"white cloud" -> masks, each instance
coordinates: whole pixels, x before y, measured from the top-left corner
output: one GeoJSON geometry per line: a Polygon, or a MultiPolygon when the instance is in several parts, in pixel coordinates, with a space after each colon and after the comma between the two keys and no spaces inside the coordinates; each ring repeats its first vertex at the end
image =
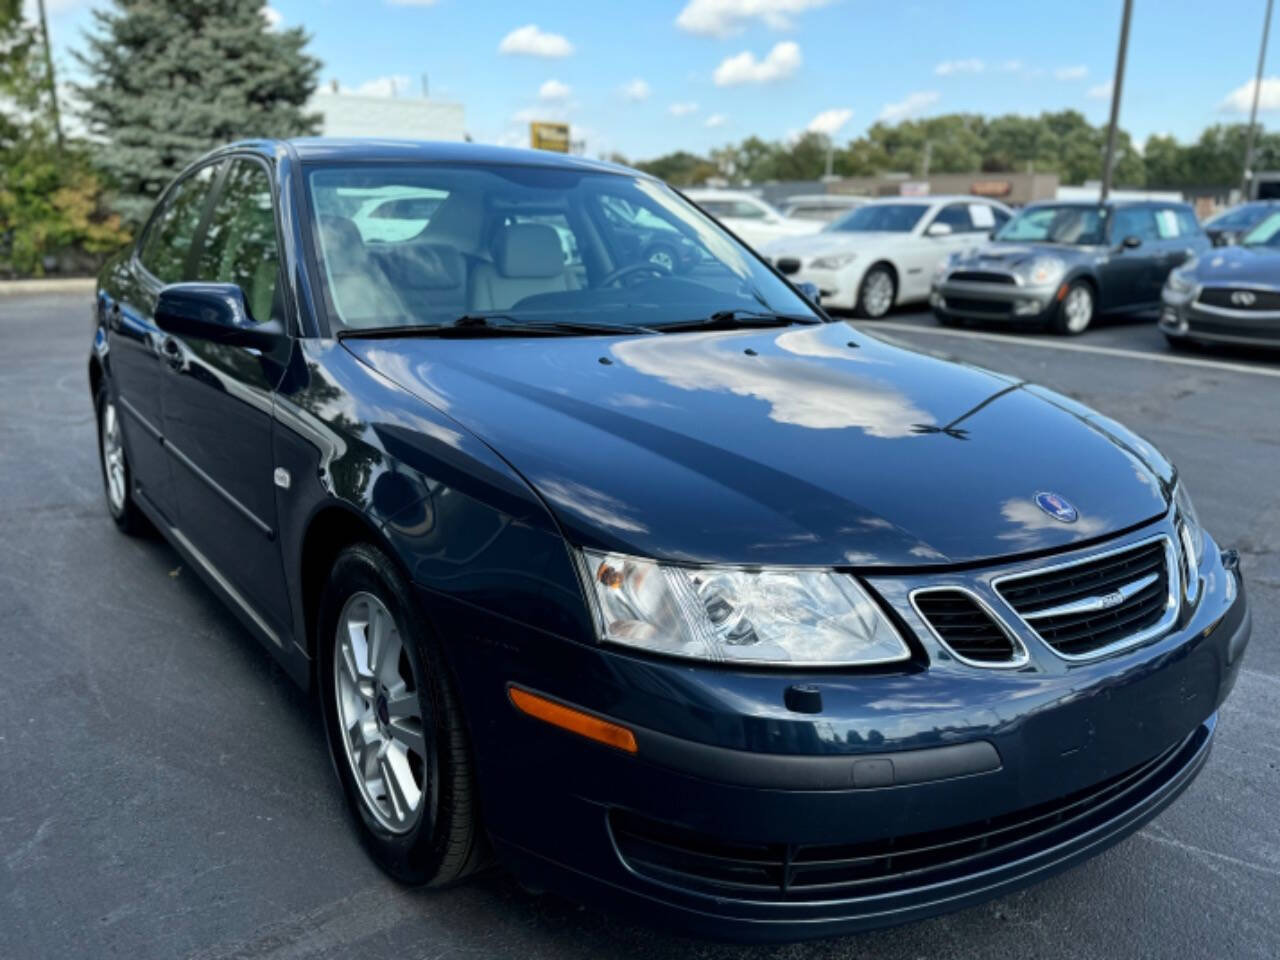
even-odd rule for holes
{"type": "Polygon", "coordinates": [[[651,89],[648,83],[644,80],[640,78],[635,78],[621,87],[621,94],[624,99],[633,102],[638,102],[646,100],[651,96],[651,89]]]}
{"type": "Polygon", "coordinates": [[[1086,97],[1090,99],[1107,100],[1112,97],[1113,89],[1113,85],[1110,80],[1105,82],[1091,86],[1086,92],[1086,97]]]}
{"type": "Polygon", "coordinates": [[[675,19],[676,27],[690,33],[723,37],[739,31],[752,19],[762,20],[768,27],[776,30],[791,29],[792,16],[811,9],[827,5],[833,0],[690,0],[675,19]]]}
{"type": "Polygon", "coordinates": [[[943,61],[936,66],[934,71],[936,75],[943,76],[958,74],[975,74],[984,72],[987,66],[983,60],[975,58],[964,59],[943,61]]]}
{"type": "MultiPolygon", "coordinates": [[[[344,94],[352,94],[364,96],[382,96],[389,97],[401,95],[409,91],[413,82],[411,76],[400,74],[380,76],[364,82],[353,88],[345,85],[340,86],[339,91],[344,94]]],[[[322,92],[327,91],[327,86],[322,92]]]]}
{"type": "Polygon", "coordinates": [[[1085,79],[1088,75],[1088,68],[1082,64],[1068,67],[1058,68],[1053,71],[1054,78],[1060,81],[1072,81],[1085,79]]]}
{"type": "Polygon", "coordinates": [[[499,44],[499,52],[505,54],[513,54],[552,58],[566,57],[573,53],[575,47],[562,35],[543,31],[536,25],[530,24],[513,30],[506,35],[499,44]]]}
{"type": "Polygon", "coordinates": [[[940,98],[940,94],[932,91],[921,91],[910,94],[901,101],[886,104],[879,115],[878,119],[887,122],[899,121],[915,115],[937,102],[940,98]]]}
{"type": "Polygon", "coordinates": [[[714,83],[719,86],[729,86],[750,83],[769,83],[788,77],[798,69],[803,61],[800,48],[795,42],[785,41],[776,44],[762,60],[757,61],[753,53],[746,51],[724,60],[714,71],[714,83]]]}
{"type": "Polygon", "coordinates": [[[1002,72],[1011,72],[1015,73],[1020,72],[1024,69],[1025,65],[1023,61],[1015,59],[1005,61],[998,65],[997,69],[1002,72]]]}
{"type": "Polygon", "coordinates": [[[556,79],[549,79],[540,86],[538,93],[539,99],[545,101],[563,101],[568,99],[572,92],[572,87],[556,79]]]}
{"type": "Polygon", "coordinates": [[[268,29],[273,31],[279,29],[284,19],[282,13],[269,5],[264,5],[261,9],[261,13],[267,23],[268,29]]]}
{"type": "MultiPolygon", "coordinates": [[[[1248,114],[1251,110],[1255,86],[1255,81],[1251,80],[1229,93],[1218,107],[1222,112],[1248,114]]],[[[1263,77],[1259,98],[1259,111],[1280,110],[1280,76],[1263,77]]]]}
{"type": "Polygon", "coordinates": [[[697,112],[699,108],[697,103],[691,102],[677,102],[669,105],[668,109],[668,113],[673,116],[680,117],[686,116],[697,112]]]}
{"type": "Polygon", "coordinates": [[[725,126],[729,120],[727,115],[720,113],[716,113],[707,117],[704,125],[708,128],[717,128],[725,126]]]}
{"type": "Polygon", "coordinates": [[[853,110],[848,108],[833,108],[822,111],[813,118],[806,128],[807,131],[822,134],[829,137],[833,136],[846,124],[853,114],[853,110]]]}

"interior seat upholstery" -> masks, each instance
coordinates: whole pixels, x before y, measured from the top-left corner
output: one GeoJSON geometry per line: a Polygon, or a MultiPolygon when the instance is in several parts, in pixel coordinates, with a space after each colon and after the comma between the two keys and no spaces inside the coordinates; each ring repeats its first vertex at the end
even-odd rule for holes
{"type": "Polygon", "coordinates": [[[330,294],[342,323],[349,327],[376,326],[404,318],[408,313],[383,269],[371,256],[355,223],[345,217],[325,215],[319,218],[320,238],[323,249],[323,257],[328,274],[330,294]]]}
{"type": "Polygon", "coordinates": [[[501,310],[510,308],[526,297],[544,293],[560,292],[576,289],[577,285],[567,269],[559,236],[555,229],[544,224],[509,224],[498,231],[493,248],[493,262],[480,262],[473,267],[471,300],[474,310],[501,310]]]}

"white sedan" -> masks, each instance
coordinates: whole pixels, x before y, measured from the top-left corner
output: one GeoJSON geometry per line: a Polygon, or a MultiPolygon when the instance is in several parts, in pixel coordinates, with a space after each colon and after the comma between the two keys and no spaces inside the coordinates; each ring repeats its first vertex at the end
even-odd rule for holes
{"type": "Polygon", "coordinates": [[[993,200],[969,196],[936,196],[918,198],[883,198],[860,206],[812,236],[778,239],[760,250],[792,283],[809,282],[820,289],[822,306],[854,310],[860,317],[883,317],[894,305],[927,300],[934,270],[953,253],[982,243],[1013,214],[1007,207],[993,200]]]}
{"type": "Polygon", "coordinates": [[[789,219],[761,198],[748,192],[714,189],[686,190],[686,196],[749,245],[758,249],[769,242],[782,238],[814,234],[824,226],[820,221],[789,219]]]}

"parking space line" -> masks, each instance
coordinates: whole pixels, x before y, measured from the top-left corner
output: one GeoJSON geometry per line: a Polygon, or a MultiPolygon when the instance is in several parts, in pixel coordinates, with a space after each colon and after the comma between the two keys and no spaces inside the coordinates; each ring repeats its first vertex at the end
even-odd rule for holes
{"type": "Polygon", "coordinates": [[[1018,346],[1025,346],[1144,360],[1280,378],[1280,369],[1275,369],[1208,359],[1151,353],[1123,348],[1039,339],[1024,339],[1003,334],[920,326],[890,321],[880,321],[873,324],[860,324],[859,329],[872,334],[881,329],[910,333],[919,333],[1002,343],[1018,346]]]}

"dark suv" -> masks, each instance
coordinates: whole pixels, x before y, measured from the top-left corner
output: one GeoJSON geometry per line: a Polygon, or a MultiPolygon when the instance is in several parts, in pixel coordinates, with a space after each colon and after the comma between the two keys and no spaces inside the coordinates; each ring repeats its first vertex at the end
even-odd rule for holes
{"type": "Polygon", "coordinates": [[[935,274],[930,301],[936,317],[945,324],[968,320],[1007,321],[1038,328],[1046,325],[1058,333],[1073,335],[1084,332],[1098,313],[1128,313],[1158,309],[1163,282],[1170,271],[1212,245],[1188,204],[1150,201],[1118,201],[1110,204],[1053,202],[1028,206],[996,233],[992,243],[944,261],[935,274]]]}

